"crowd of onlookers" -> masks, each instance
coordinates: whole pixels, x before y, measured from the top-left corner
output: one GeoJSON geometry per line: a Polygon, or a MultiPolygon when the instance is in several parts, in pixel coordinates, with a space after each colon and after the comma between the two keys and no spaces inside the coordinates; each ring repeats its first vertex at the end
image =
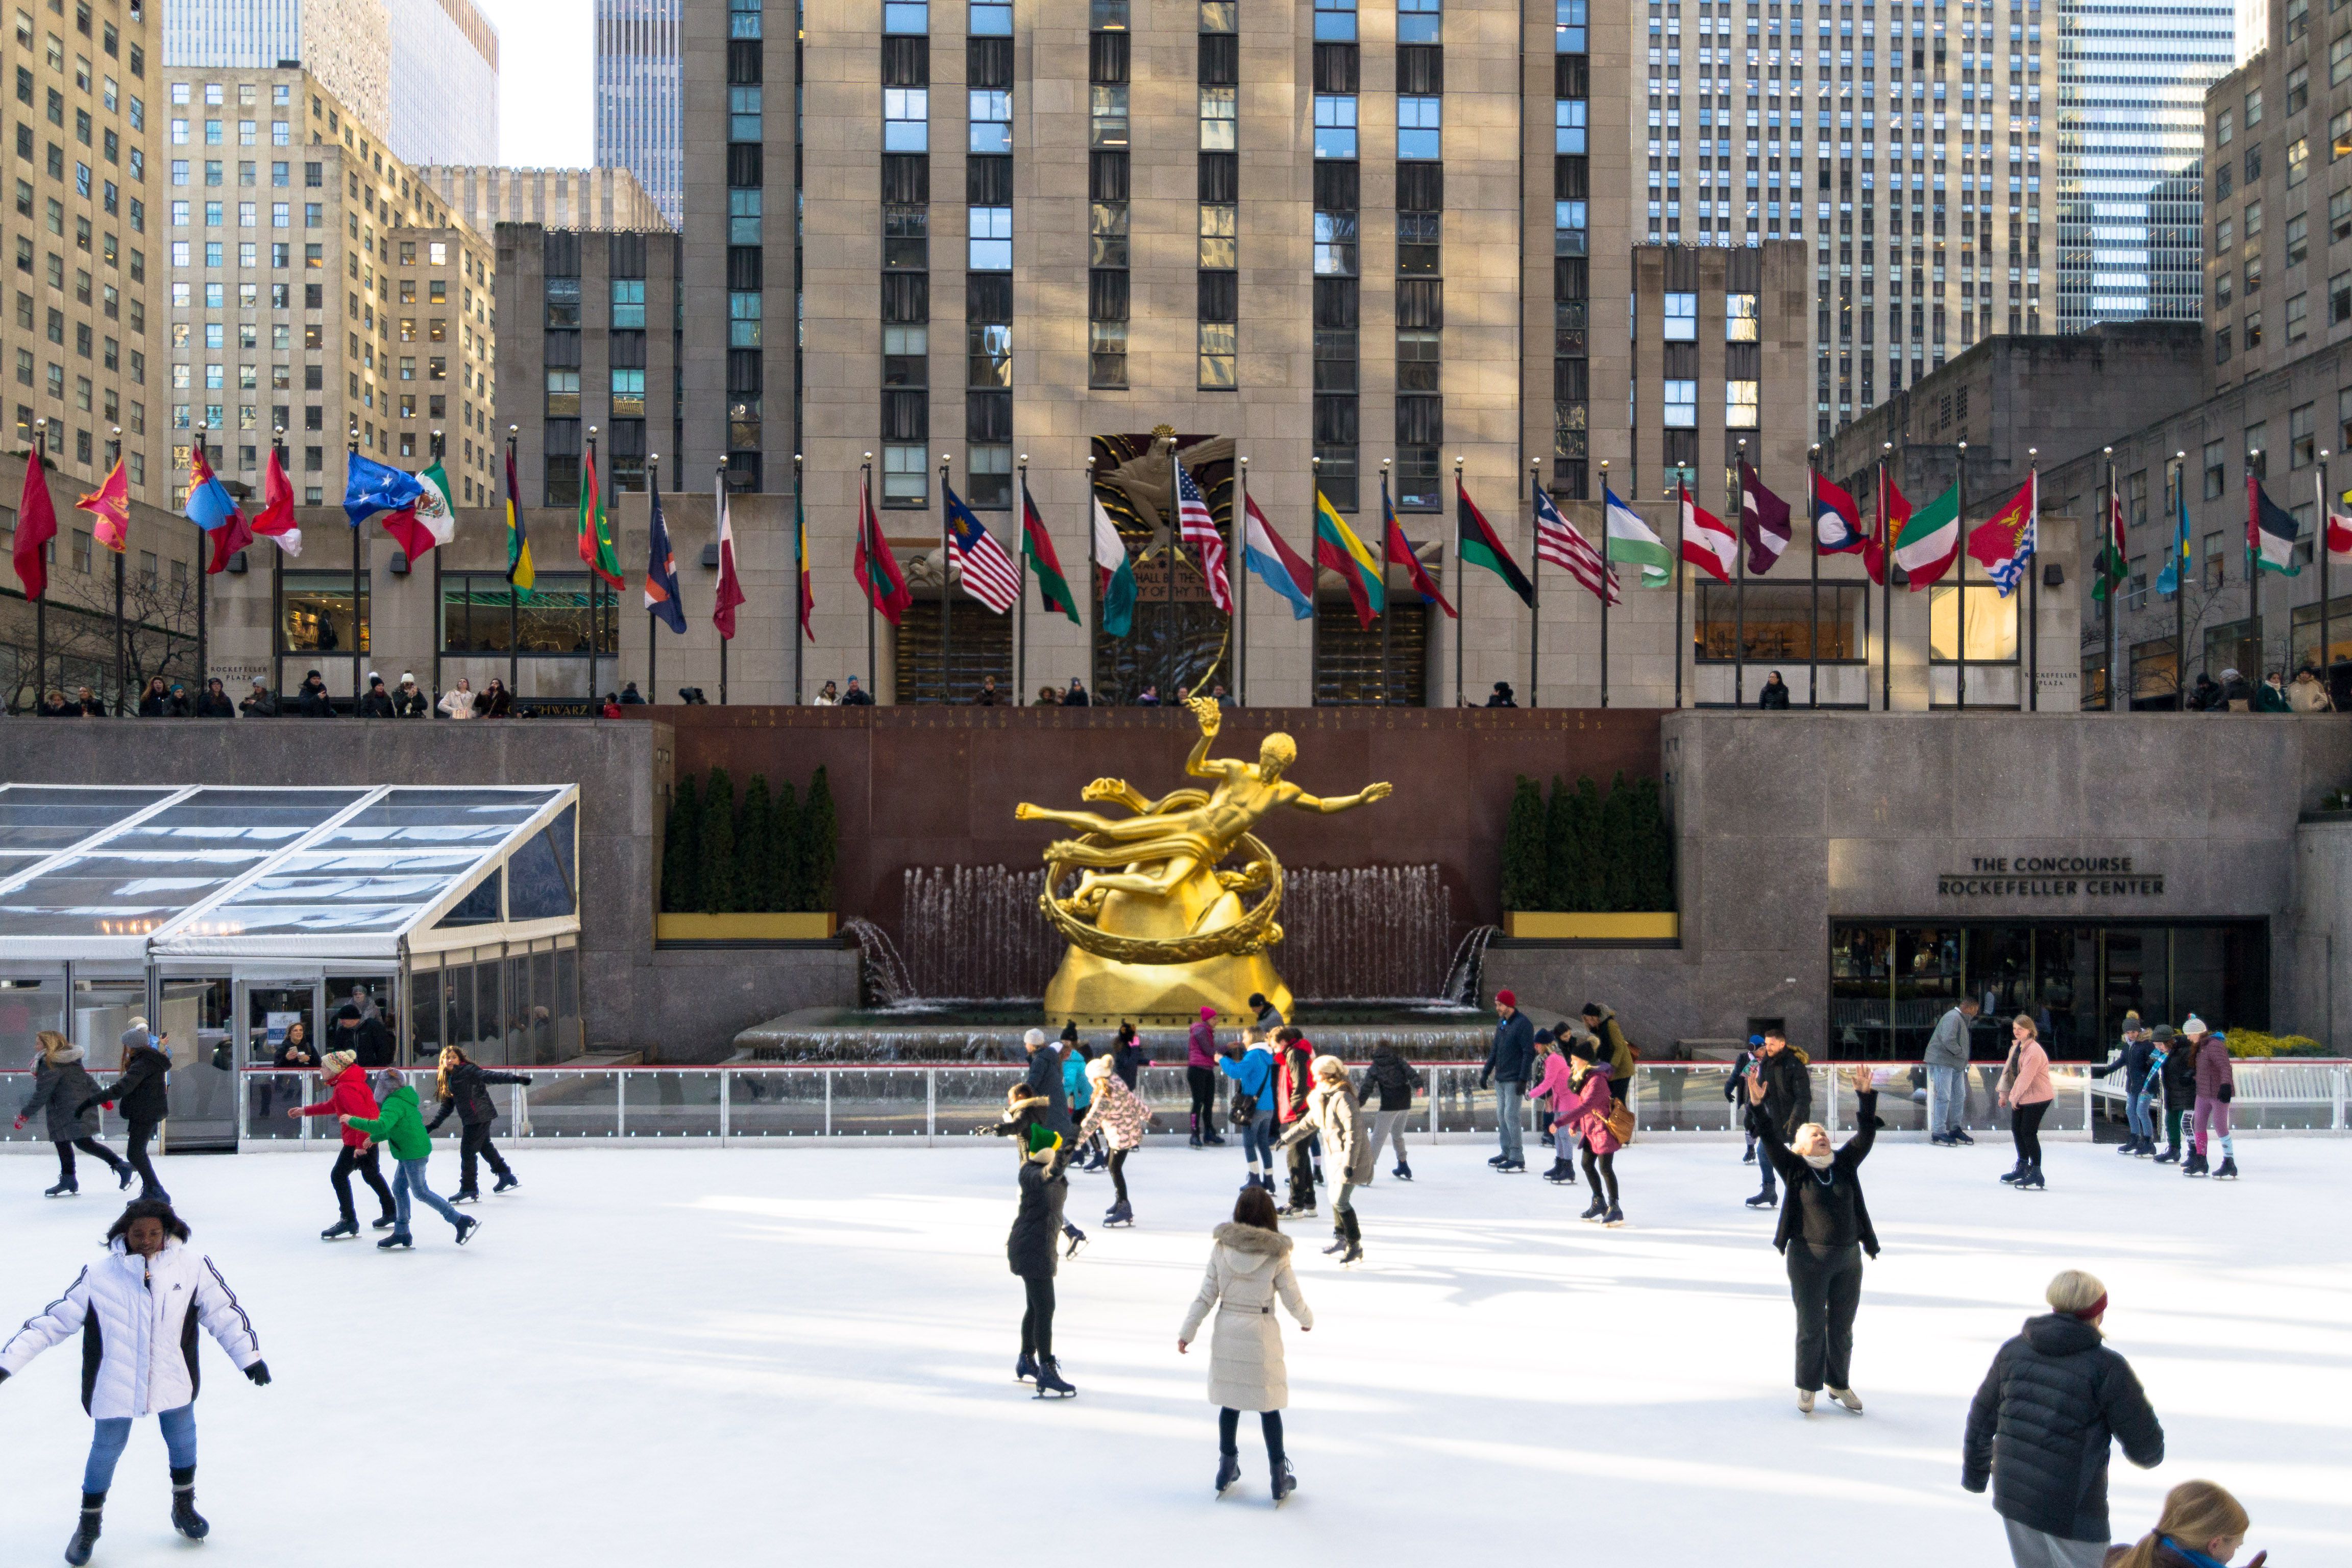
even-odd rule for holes
{"type": "MultiPolygon", "coordinates": [[[[220,678],[210,678],[192,695],[186,684],[153,676],[122,715],[143,718],[334,717],[340,712],[319,670],[310,669],[294,693],[282,695],[270,689],[264,678],[254,677],[243,700],[232,700],[220,678]]],[[[478,693],[464,677],[436,701],[418,685],[413,673],[403,672],[396,686],[388,686],[383,674],[369,672],[364,693],[349,710],[362,718],[419,718],[434,715],[454,720],[530,715],[517,707],[509,689],[494,676],[478,693]]],[[[69,697],[59,688],[48,688],[33,710],[36,716],[48,718],[109,717],[116,712],[86,684],[69,697]]],[[[641,701],[632,682],[625,696],[606,701],[641,701]]]]}
{"type": "Polygon", "coordinates": [[[2336,709],[2328,687],[2315,666],[2305,665],[2289,681],[2282,669],[2272,669],[2259,683],[2250,683],[2236,668],[2223,669],[2218,681],[2200,673],[2186,695],[2186,707],[2191,711],[2243,711],[2285,713],[2327,712],[2336,709]]]}

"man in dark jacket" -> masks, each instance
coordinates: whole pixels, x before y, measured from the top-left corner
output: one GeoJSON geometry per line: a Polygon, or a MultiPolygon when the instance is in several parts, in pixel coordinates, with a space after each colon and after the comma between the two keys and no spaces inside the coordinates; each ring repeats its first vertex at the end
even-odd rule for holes
{"type": "Polygon", "coordinates": [[[2155,1156],[2156,1163],[2176,1163],[2182,1158],[2181,1122],[2194,1107],[2196,1042],[2184,1038],[2170,1025],[2159,1026],[2153,1031],[2153,1047],[2165,1055],[2158,1079],[2162,1090],[2168,1147],[2164,1153],[2155,1156]]]}
{"type": "MultiPolygon", "coordinates": [[[[1793,1143],[1798,1129],[1811,1120],[1811,1099],[1807,1059],[1803,1054],[1790,1047],[1781,1028],[1767,1028],[1759,1055],[1751,1071],[1765,1087],[1765,1097],[1760,1105],[1750,1105],[1748,1116],[1770,1122],[1783,1143],[1793,1143]]],[[[1747,1206],[1761,1209],[1778,1206],[1778,1191],[1772,1164],[1769,1160],[1759,1162],[1763,1182],[1759,1193],[1747,1201],[1747,1206]]]]}
{"type": "Polygon", "coordinates": [[[1062,707],[1090,707],[1090,699],[1082,680],[1073,677],[1062,699],[1062,707]]]}
{"type": "Polygon", "coordinates": [[[2150,1469],[2164,1459],[2164,1437],[2160,1425],[2126,1360],[2104,1343],[2100,1325],[2108,1301],[2103,1287],[2088,1274],[2069,1270],[2052,1280],[2048,1297],[2071,1308],[2028,1319],[2021,1333],[2002,1345],[1970,1405],[1964,1437],[1963,1487],[1979,1494],[1990,1484],[1996,1510],[2003,1517],[2016,1564],[2095,1568],[2105,1561],[2110,1537],[2106,1487],[2111,1441],[2121,1441],[2126,1458],[2137,1467],[2150,1469]]]}
{"type": "Polygon", "coordinates": [[[312,669],[308,671],[297,693],[296,703],[298,714],[308,717],[334,717],[334,709],[320,671],[312,669]]]}
{"type": "Polygon", "coordinates": [[[370,672],[367,679],[365,694],[361,698],[357,707],[357,716],[364,718],[391,718],[394,716],[394,708],[381,674],[370,672]]]}
{"type": "MultiPolygon", "coordinates": [[[[1077,1125],[1070,1114],[1064,1079],[1062,1050],[1049,1042],[1041,1029],[1028,1029],[1023,1042],[1029,1058],[1024,1085],[1030,1097],[1045,1102],[1031,1113],[1036,1124],[1056,1135],[1061,1140],[1061,1162],[1066,1162],[1076,1151],[1077,1125]]],[[[1087,1239],[1083,1232],[1065,1219],[1061,1227],[1069,1243],[1072,1257],[1087,1239]]]]}
{"type": "Polygon", "coordinates": [[[1534,1025],[1517,1007],[1514,992],[1505,988],[1496,992],[1496,1002],[1499,1019],[1487,1058],[1482,1067],[1479,1086],[1483,1090],[1491,1080],[1496,1092],[1500,1152],[1487,1163],[1500,1172],[1524,1172],[1522,1104],[1534,1063],[1534,1025]]]}
{"type": "Polygon", "coordinates": [[[839,706],[874,706],[874,700],[871,694],[861,688],[858,678],[852,676],[847,679],[847,689],[840,700],[839,706]]]}
{"type": "Polygon", "coordinates": [[[141,1201],[172,1201],[153,1172],[146,1149],[168,1112],[167,1077],[171,1063],[162,1045],[170,1037],[151,1036],[144,1017],[132,1016],[121,1038],[121,1068],[114,1082],[88,1098],[77,1112],[103,1102],[112,1104],[128,1122],[126,1159],[142,1180],[141,1201]]]}

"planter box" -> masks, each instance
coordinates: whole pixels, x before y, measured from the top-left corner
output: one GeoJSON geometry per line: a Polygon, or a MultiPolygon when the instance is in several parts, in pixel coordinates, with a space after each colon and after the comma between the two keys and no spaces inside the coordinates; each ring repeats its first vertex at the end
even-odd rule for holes
{"type": "Polygon", "coordinates": [[[769,913],[662,913],[656,916],[656,938],[658,942],[763,942],[824,941],[836,935],[837,916],[831,912],[772,912],[769,913]]]}
{"type": "Polygon", "coordinates": [[[1563,912],[1514,911],[1505,914],[1505,933],[1508,938],[1546,941],[1628,941],[1664,942],[1679,940],[1678,914],[1672,912],[1569,913],[1563,912]]]}

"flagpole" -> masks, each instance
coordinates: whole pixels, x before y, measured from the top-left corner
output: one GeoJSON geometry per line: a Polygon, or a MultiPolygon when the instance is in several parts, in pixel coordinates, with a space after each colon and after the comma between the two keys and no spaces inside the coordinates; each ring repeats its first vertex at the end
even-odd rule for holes
{"type": "MultiPolygon", "coordinates": [[[[207,572],[208,537],[201,525],[195,525],[198,536],[194,574],[196,593],[196,668],[194,686],[196,700],[200,700],[205,689],[204,674],[207,649],[206,645],[207,572]]],[[[198,423],[194,431],[194,447],[199,461],[208,462],[206,426],[198,423]]],[[[168,629],[164,637],[163,662],[169,658],[171,638],[168,629]]]]}
{"type": "MultiPolygon", "coordinates": [[[[38,547],[43,569],[43,591],[35,601],[36,620],[35,714],[40,713],[47,686],[46,636],[47,574],[50,544],[45,542],[38,547]]],[[[43,417],[35,422],[36,445],[34,448],[45,470],[47,419],[43,417]]],[[[63,673],[61,659],[59,690],[62,698],[63,673]]],[[[2325,520],[2323,508],[2322,530],[2324,545],[2325,520]]]]}
{"type": "Polygon", "coordinates": [[[940,566],[941,574],[942,646],[941,658],[942,691],[940,700],[944,705],[953,705],[951,665],[952,645],[950,581],[951,574],[950,522],[949,484],[952,455],[942,452],[940,460],[941,496],[940,509],[942,555],[940,566]]]}
{"type": "MultiPolygon", "coordinates": [[[[873,584],[877,565],[873,540],[868,536],[860,540],[866,563],[865,589],[867,605],[866,617],[868,660],[866,675],[873,687],[878,689],[875,595],[873,584]]],[[[863,499],[859,526],[862,533],[869,527],[868,520],[873,518],[871,480],[873,454],[869,451],[863,454],[861,468],[861,489],[863,499]]]]}
{"type": "MultiPolygon", "coordinates": [[[[519,679],[519,590],[513,580],[513,563],[510,562],[509,576],[509,672],[506,689],[510,710],[519,679]]],[[[520,429],[519,424],[510,424],[507,447],[509,471],[511,476],[520,429]]],[[[516,507],[515,527],[522,527],[520,497],[509,493],[509,500],[516,507]]],[[[514,550],[513,542],[509,539],[509,551],[514,550]]]]}
{"type": "MultiPolygon", "coordinates": [[[[357,716],[362,695],[362,602],[363,592],[361,555],[361,528],[355,521],[351,525],[352,590],[352,714],[357,716]]],[[[357,418],[352,417],[347,435],[347,494],[351,462],[357,460],[359,432],[357,418]]]]}
{"type": "MultiPolygon", "coordinates": [[[[2246,563],[2245,569],[2249,588],[2249,623],[2252,631],[2258,663],[2266,663],[2266,653],[2261,621],[2261,563],[2257,551],[2258,514],[2261,493],[2255,466],[2262,455],[2259,449],[2250,447],[2248,453],[2248,526],[2245,544],[2246,563]]],[[[2259,686],[2263,671],[2256,670],[2252,685],[2259,686]]]]}
{"type": "Polygon", "coordinates": [[[1745,513],[1746,450],[1747,439],[1741,437],[1738,441],[1738,464],[1734,477],[1735,489],[1732,498],[1732,515],[1738,520],[1735,535],[1738,580],[1735,600],[1735,707],[1744,707],[1745,627],[1744,623],[1746,567],[1748,539],[1745,513]]]}
{"type": "MultiPolygon", "coordinates": [[[[443,590],[443,564],[440,549],[433,550],[433,605],[430,635],[433,651],[431,685],[432,700],[437,708],[442,680],[443,652],[445,641],[440,623],[444,611],[443,590]]],[[[446,442],[445,432],[434,429],[430,437],[432,458],[436,463],[444,456],[446,442]]]]}
{"type": "Polygon", "coordinates": [[[1683,548],[1685,539],[1683,503],[1687,491],[1678,484],[1675,499],[1676,511],[1675,529],[1675,621],[1673,637],[1675,707],[1678,711],[1683,706],[1683,664],[1688,651],[1684,641],[1684,601],[1686,579],[1683,548]]]}
{"type": "Polygon", "coordinates": [[[1540,634],[1539,593],[1541,553],[1539,543],[1539,524],[1534,523],[1533,493],[1541,487],[1541,459],[1530,458],[1530,488],[1531,552],[1528,569],[1530,623],[1530,663],[1528,679],[1528,704],[1530,709],[1537,707],[1540,634]]]}
{"type": "Polygon", "coordinates": [[[807,578],[807,517],[804,496],[804,455],[797,452],[793,455],[795,551],[793,567],[793,606],[790,631],[794,649],[793,704],[796,706],[805,703],[804,664],[804,645],[808,638],[802,623],[804,612],[803,595],[811,592],[807,578]]]}
{"type": "Polygon", "coordinates": [[[1016,607],[1016,638],[1014,680],[1014,700],[1017,705],[1019,692],[1024,689],[1025,674],[1026,613],[1029,568],[1034,564],[1028,557],[1026,533],[1029,497],[1026,481],[1027,454],[1022,453],[1018,463],[1021,516],[1023,563],[1020,574],[1021,593],[1016,607]]]}
{"type": "Polygon", "coordinates": [[[1087,684],[1090,702],[1099,700],[1097,656],[1101,629],[1102,600],[1100,576],[1101,569],[1094,521],[1096,500],[1094,482],[1095,458],[1090,449],[1086,461],[1087,500],[1087,519],[1089,561],[1090,615],[1087,631],[1087,684]]]}
{"type": "Polygon", "coordinates": [[[1171,435],[1169,451],[1170,504],[1177,515],[1173,521],[1162,517],[1168,526],[1167,582],[1163,623],[1168,663],[1167,690],[1161,700],[1169,703],[1181,689],[1181,658],[1178,649],[1177,576],[1182,555],[1181,508],[1176,472],[1178,461],[1174,439],[1171,435]]]}
{"type": "MultiPolygon", "coordinates": [[[[658,642],[654,612],[650,605],[646,609],[648,654],[646,701],[649,705],[657,700],[657,655],[658,642]]],[[[648,455],[649,501],[649,517],[651,503],[657,502],[659,458],[657,452],[648,455]]],[[[797,639],[797,627],[793,632],[797,639]]]]}
{"type": "MultiPolygon", "coordinates": [[[[719,639],[719,665],[720,706],[729,705],[729,648],[731,638],[722,633],[719,639]]],[[[720,504],[725,504],[723,498],[726,488],[727,463],[722,458],[717,464],[715,496],[720,498],[720,504]]],[[[726,568],[725,558],[722,553],[721,569],[723,574],[726,568]]]]}
{"type": "MultiPolygon", "coordinates": [[[[1454,466],[1457,493],[1456,527],[1456,547],[1454,552],[1457,611],[1466,605],[1466,587],[1461,545],[1461,510],[1464,487],[1463,477],[1465,457],[1458,453],[1454,466]]],[[[1454,683],[1455,708],[1462,708],[1464,700],[1464,630],[1462,617],[1458,613],[1455,618],[1454,683]]]]}
{"type": "MultiPolygon", "coordinates": [[[[1610,492],[1608,478],[1609,459],[1602,458],[1600,465],[1603,489],[1603,515],[1601,521],[1600,650],[1600,706],[1605,710],[1609,704],[1609,635],[1610,605],[1609,590],[1611,568],[1607,555],[1608,530],[1607,508],[1610,492]]],[[[1555,484],[1558,480],[1557,466],[1559,459],[1555,459],[1555,484]]]]}
{"type": "MultiPolygon", "coordinates": [[[[601,521],[597,514],[604,504],[601,478],[597,478],[595,500],[586,520],[592,553],[588,604],[589,618],[587,681],[589,711],[593,714],[601,711],[595,692],[598,645],[601,633],[601,578],[597,570],[601,558],[601,521]]],[[[596,476],[595,465],[598,426],[588,426],[586,444],[586,476],[596,476]]]]}
{"type": "Polygon", "coordinates": [[[1968,656],[1966,579],[1969,527],[1967,508],[1966,465],[1967,441],[1963,439],[1958,443],[1957,505],[1958,546],[1957,677],[1957,707],[1961,712],[1966,710],[1966,670],[1968,656]]]}
{"type": "MultiPolygon", "coordinates": [[[[2318,658],[2315,662],[2320,682],[2332,700],[2333,694],[2329,651],[2329,542],[2330,500],[2327,470],[2329,452],[2322,448],[2315,479],[2318,503],[2317,552],[2320,568],[2320,599],[2318,658]]],[[[2290,626],[2290,660],[2292,629],[2290,626]]]]}
{"type": "Polygon", "coordinates": [[[1881,556],[1880,584],[1882,591],[1882,712],[1892,712],[1892,579],[1895,566],[1887,496],[1893,442],[1882,442],[1882,456],[1876,489],[1876,526],[1881,556]]]}
{"type": "Polygon", "coordinates": [[[1229,574],[1234,597],[1236,632],[1234,636],[1234,700],[1236,707],[1246,707],[1247,628],[1246,598],[1249,574],[1245,559],[1248,498],[1247,473],[1249,458],[1244,455],[1236,459],[1241,494],[1239,509],[1229,506],[1229,531],[1234,542],[1228,548],[1229,574]]]}
{"type": "Polygon", "coordinates": [[[2187,711],[2188,701],[2185,617],[2187,519],[2186,485],[2186,454],[2184,448],[2175,454],[2179,468],[2172,539],[2168,547],[2169,561],[2175,579],[2175,660],[2176,711],[2187,711]]]}
{"type": "Polygon", "coordinates": [[[1391,617],[1387,602],[1390,588],[1389,574],[1391,546],[1389,532],[1392,514],[1390,489],[1390,458],[1381,460],[1381,479],[1382,547],[1381,557],[1382,604],[1381,617],[1380,692],[1378,706],[1389,705],[1390,689],[1389,679],[1391,617]]]}
{"type": "Polygon", "coordinates": [[[1811,620],[1809,630],[1809,709],[1818,709],[1820,550],[1817,511],[1817,481],[1821,446],[1817,443],[1811,446],[1808,456],[1806,519],[1811,544],[1810,582],[1811,620]]]}
{"type": "MultiPolygon", "coordinates": [[[[2115,595],[2122,583],[2112,579],[2104,562],[2098,569],[2101,581],[2106,584],[2102,605],[2102,647],[2106,667],[2104,709],[2114,712],[2116,678],[2115,635],[2116,618],[2114,605],[2115,595]]],[[[2120,506],[2116,489],[2116,475],[2111,445],[2103,449],[2105,459],[2106,501],[2098,523],[2103,538],[2103,554],[2115,551],[2114,526],[2120,506]]],[[[2115,565],[2119,568],[2124,564],[2118,553],[2115,565]]]]}
{"type": "Polygon", "coordinates": [[[2038,447],[2029,447],[2029,478],[2031,496],[2027,527],[2032,538],[2035,552],[2028,559],[2026,609],[2028,619],[2028,711],[2038,711],[2038,650],[2040,574],[2038,528],[2039,498],[2038,480],[2038,447]]]}
{"type": "MultiPolygon", "coordinates": [[[[1310,654],[1308,707],[1319,706],[1319,656],[1320,641],[1319,578],[1321,568],[1318,563],[1310,564],[1310,654]]],[[[1319,510],[1321,503],[1319,482],[1320,457],[1312,457],[1310,462],[1312,482],[1310,501],[1309,563],[1314,563],[1314,530],[1319,527],[1319,510]]]]}
{"type": "MultiPolygon", "coordinates": [[[[128,679],[126,641],[124,619],[126,583],[127,529],[121,547],[114,552],[114,605],[116,716],[123,717],[125,689],[128,679]]],[[[119,461],[121,444],[120,427],[115,426],[109,444],[115,461],[119,461]]]]}

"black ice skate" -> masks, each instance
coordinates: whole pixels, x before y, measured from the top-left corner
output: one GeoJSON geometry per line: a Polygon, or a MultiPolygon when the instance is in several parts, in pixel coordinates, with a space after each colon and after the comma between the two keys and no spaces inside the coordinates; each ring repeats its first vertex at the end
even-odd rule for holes
{"type": "Polygon", "coordinates": [[[1215,1495],[1221,1499],[1240,1479],[1241,1468],[1236,1453],[1228,1452],[1221,1455],[1215,1483],[1215,1495]]]}
{"type": "Polygon", "coordinates": [[[1592,1222],[1599,1221],[1607,1212],[1607,1205],[1604,1199],[1596,1195],[1588,1207],[1580,1216],[1582,1221],[1592,1222]]]}
{"type": "Polygon", "coordinates": [[[2192,1150],[2181,1170],[2182,1175],[2193,1177],[2207,1176],[2210,1174],[2210,1168],[2204,1154],[2192,1150]]]}
{"type": "Polygon", "coordinates": [[[2214,1179],[2237,1180],[2240,1173],[2235,1164],[2233,1155],[2225,1155],[2222,1164],[2211,1173],[2214,1179]]]}
{"type": "Polygon", "coordinates": [[[460,1216],[457,1228],[456,1240],[457,1245],[464,1246],[467,1244],[481,1227],[482,1222],[470,1216],[460,1216]]]}
{"type": "Polygon", "coordinates": [[[1074,1258],[1087,1241],[1087,1234],[1074,1226],[1065,1224],[1064,1232],[1068,1244],[1064,1254],[1065,1259],[1074,1258]]]}
{"type": "Polygon", "coordinates": [[[2165,1164],[2178,1163],[2181,1158],[2181,1151],[2177,1143],[2168,1145],[2164,1153],[2154,1155],[2153,1163],[2165,1164]]]}
{"type": "Polygon", "coordinates": [[[103,1506],[107,1493],[83,1493],[81,1509],[76,1531],[64,1551],[64,1560],[78,1568],[89,1563],[101,1531],[103,1506]]]}
{"type": "Polygon", "coordinates": [[[519,1179],[509,1171],[499,1175],[493,1188],[493,1194],[502,1194],[520,1186],[519,1179]]]}
{"type": "Polygon", "coordinates": [[[1348,1245],[1348,1236],[1344,1215],[1335,1216],[1332,1244],[1320,1250],[1327,1256],[1335,1256],[1344,1251],[1348,1245]]]}
{"type": "Polygon", "coordinates": [[[395,1230],[377,1242],[378,1249],[387,1251],[398,1248],[413,1248],[413,1237],[405,1231],[395,1230]]]}
{"type": "Polygon", "coordinates": [[[1603,1225],[1608,1227],[1620,1227],[1625,1223],[1622,1209],[1614,1203],[1611,1203],[1602,1220],[1603,1225]]]}
{"type": "Polygon", "coordinates": [[[2038,1163],[2032,1163],[2026,1166],[2016,1183],[2016,1189],[2021,1191],[2042,1191],[2045,1186],[2042,1172],[2038,1163]]]}
{"type": "Polygon", "coordinates": [[[1556,1159],[1552,1166],[1544,1172],[1542,1179],[1552,1184],[1573,1183],[1575,1173],[1566,1159],[1556,1159]]]}
{"type": "Polygon", "coordinates": [[[1346,1247],[1340,1258],[1342,1266],[1351,1266],[1361,1261],[1364,1258],[1359,1220],[1353,1209],[1345,1212],[1341,1217],[1345,1227],[1346,1247]]]}
{"type": "Polygon", "coordinates": [[[78,1184],[74,1178],[67,1177],[45,1191],[43,1195],[47,1198],[78,1195],[78,1184]]]}
{"type": "Polygon", "coordinates": [[[396,1215],[387,1213],[371,1222],[372,1228],[382,1231],[394,1228],[398,1223],[396,1215]]]}
{"type": "Polygon", "coordinates": [[[1033,1354],[1027,1351],[1023,1351],[1018,1357],[1015,1373],[1016,1382],[1034,1382],[1037,1375],[1037,1365],[1033,1354]]]}
{"type": "Polygon", "coordinates": [[[1103,1223],[1108,1227],[1133,1227],[1133,1212],[1128,1200],[1118,1200],[1107,1214],[1103,1223]]]}
{"type": "Polygon", "coordinates": [[[344,1216],[320,1233],[320,1240],[331,1241],[342,1238],[356,1237],[359,1234],[359,1226],[354,1217],[344,1216]]]}
{"type": "Polygon", "coordinates": [[[1286,1457],[1275,1462],[1271,1484],[1273,1500],[1277,1509],[1297,1489],[1297,1479],[1286,1457]]]}
{"type": "Polygon", "coordinates": [[[194,1470],[193,1467],[173,1468],[172,1471],[173,1490],[172,1522],[175,1531],[193,1541],[203,1541],[209,1533],[209,1522],[196,1511],[194,1503],[194,1470]]]}
{"type": "Polygon", "coordinates": [[[1061,1374],[1055,1358],[1048,1356],[1040,1358],[1037,1367],[1035,1397],[1042,1399],[1049,1397],[1059,1398],[1074,1397],[1077,1391],[1061,1374]]]}
{"type": "Polygon", "coordinates": [[[1412,1179],[1412,1173],[1408,1163],[1402,1160],[1392,1170],[1392,1175],[1397,1179],[1409,1182],[1412,1179]]]}
{"type": "Polygon", "coordinates": [[[478,1189],[468,1186],[462,1186],[452,1194],[449,1200],[453,1205],[462,1204],[478,1204],[481,1198],[478,1189]]]}

